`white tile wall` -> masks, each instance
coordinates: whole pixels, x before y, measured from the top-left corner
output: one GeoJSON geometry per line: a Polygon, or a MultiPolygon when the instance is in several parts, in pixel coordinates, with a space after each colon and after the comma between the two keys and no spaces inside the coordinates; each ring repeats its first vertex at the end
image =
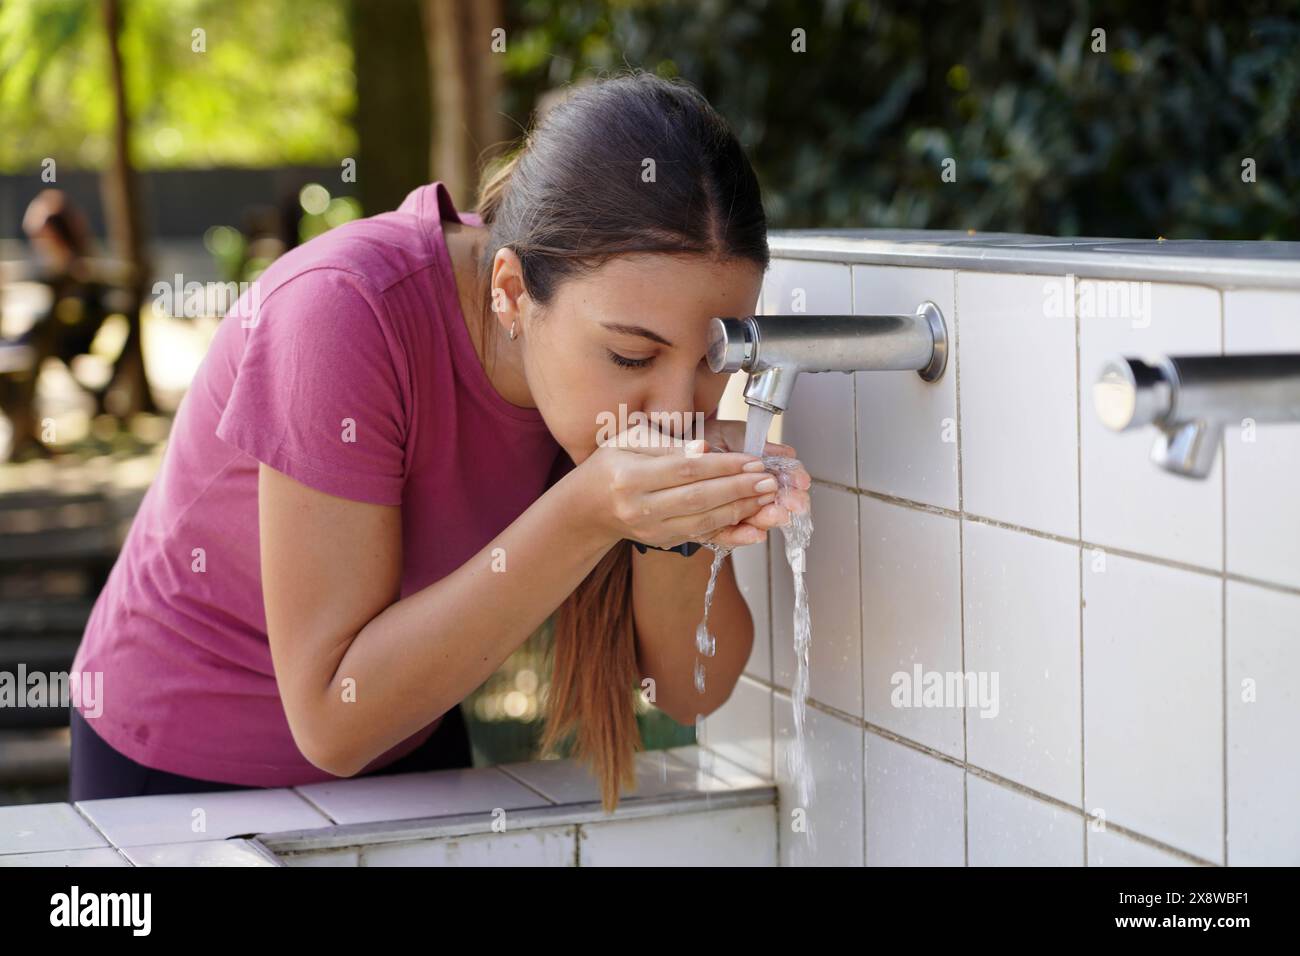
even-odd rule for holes
{"type": "Polygon", "coordinates": [[[965,861],[962,769],[935,757],[869,732],[865,744],[866,780],[865,807],[867,865],[876,866],[962,866],[965,861]]]}
{"type": "Polygon", "coordinates": [[[1227,586],[1227,678],[1228,862],[1235,865],[1300,866],[1300,745],[1296,740],[1300,725],[1300,686],[1294,678],[1300,671],[1300,596],[1230,580],[1227,586]]]}
{"type": "MultiPolygon", "coordinates": [[[[792,789],[786,760],[792,740],[792,582],[777,534],[769,540],[769,628],[771,672],[757,650],[730,701],[706,721],[703,745],[778,783],[780,864],[1159,865],[1300,864],[1300,746],[1300,494],[1300,424],[1227,428],[1224,451],[1206,482],[1170,475],[1148,461],[1152,433],[1115,434],[1097,423],[1090,390],[1101,361],[1112,355],[1300,352],[1300,293],[1164,281],[1124,288],[1102,280],[777,259],[765,283],[764,314],[794,312],[793,290],[804,289],[806,313],[894,314],[933,299],[949,319],[954,349],[946,377],[930,385],[908,371],[803,376],[782,429],[815,475],[809,573],[813,631],[810,748],[818,789],[807,811],[821,840],[791,831],[792,789]],[[998,679],[997,717],[981,718],[979,706],[893,706],[894,677],[919,663],[924,671],[998,679]],[[844,672],[858,661],[858,689],[844,672]]],[[[761,604],[762,574],[745,555],[746,594],[761,604]]]]}
{"type": "Polygon", "coordinates": [[[967,774],[968,858],[970,866],[1082,866],[1084,858],[1083,817],[1081,812],[1069,810],[972,774],[967,774]]]}
{"type": "Polygon", "coordinates": [[[1107,821],[1142,833],[1213,862],[1223,862],[1223,768],[1222,583],[1218,578],[1109,554],[1101,567],[1085,556],[1083,576],[1084,622],[1083,626],[1085,798],[1088,814],[1104,813],[1107,821]]]}
{"type": "MultiPolygon", "coordinates": [[[[958,470],[956,412],[956,374],[946,374],[931,384],[912,371],[856,372],[858,487],[954,510],[958,509],[958,470]]],[[[853,266],[854,315],[912,314],[922,302],[933,301],[946,320],[950,344],[949,362],[953,356],[951,339],[955,337],[955,274],[949,270],[899,269],[874,266],[853,266]]]]}
{"type": "Polygon", "coordinates": [[[1080,687],[1079,547],[967,520],[964,524],[963,591],[966,672],[987,678],[987,688],[996,688],[995,707],[966,709],[967,756],[970,763],[1075,806],[1082,806],[1082,774],[1080,687]]]}
{"type": "MultiPolygon", "coordinates": [[[[915,668],[921,667],[923,680],[925,673],[962,671],[959,521],[953,518],[860,496],[859,505],[861,519],[863,680],[866,721],[958,758],[964,757],[962,711],[951,707],[910,706],[916,696],[903,694],[906,688],[915,685],[915,668]]],[[[813,604],[813,651],[820,639],[817,612],[821,609],[813,604]]],[[[819,517],[814,506],[814,528],[819,517]]],[[[813,547],[819,543],[814,529],[813,547]]]]}
{"type": "MultiPolygon", "coordinates": [[[[1227,477],[1226,535],[1228,572],[1300,589],[1300,444],[1300,423],[1257,424],[1253,431],[1238,426],[1224,428],[1227,477]]],[[[1224,292],[1225,354],[1258,352],[1300,352],[1300,292],[1238,291],[1224,292]]]]}
{"type": "Polygon", "coordinates": [[[1078,535],[1078,486],[1077,391],[1073,318],[1052,316],[1047,304],[1066,287],[1064,278],[976,273],[957,274],[958,363],[962,444],[963,507],[966,511],[1025,527],[1072,537],[1078,535]]]}
{"type": "Polygon", "coordinates": [[[1087,835],[1088,847],[1088,866],[1151,867],[1168,867],[1193,865],[1184,859],[1111,830],[1095,831],[1089,822],[1087,835]]]}

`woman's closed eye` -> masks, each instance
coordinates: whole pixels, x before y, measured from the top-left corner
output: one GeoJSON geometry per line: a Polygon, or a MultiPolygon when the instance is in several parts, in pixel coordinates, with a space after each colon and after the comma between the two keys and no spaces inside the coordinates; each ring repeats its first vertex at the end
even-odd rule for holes
{"type": "Polygon", "coordinates": [[[648,366],[653,360],[653,356],[648,358],[640,359],[635,359],[624,356],[611,350],[606,349],[611,361],[624,368],[643,368],[648,366]]]}

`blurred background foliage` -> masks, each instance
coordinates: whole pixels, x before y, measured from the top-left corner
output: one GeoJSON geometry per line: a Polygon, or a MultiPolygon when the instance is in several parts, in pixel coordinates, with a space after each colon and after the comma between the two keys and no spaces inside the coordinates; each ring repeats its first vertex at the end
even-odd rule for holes
{"type": "MultiPolygon", "coordinates": [[[[596,73],[634,66],[695,82],[736,128],[761,176],[772,227],[892,227],[973,229],[1067,235],[1206,238],[1296,238],[1300,183],[1296,104],[1300,97],[1300,2],[1126,2],[971,0],[679,0],[506,0],[497,10],[508,41],[500,60],[500,112],[507,116],[506,136],[518,134],[545,92],[596,73]],[[956,159],[957,182],[942,182],[941,163],[956,159]],[[1242,182],[1242,160],[1256,162],[1257,182],[1242,182]],[[806,32],[806,53],[791,51],[794,29],[806,32]],[[1096,28],[1105,29],[1106,52],[1092,52],[1096,28]]],[[[333,163],[356,150],[357,79],[352,35],[379,15],[407,16],[418,34],[418,0],[270,0],[253,4],[202,0],[123,0],[123,48],[135,125],[133,158],[140,167],[333,163]],[[191,55],[191,29],[206,29],[207,56],[191,55]]],[[[0,6],[0,170],[30,170],[45,156],[69,155],[92,167],[106,157],[112,117],[102,70],[104,43],[91,0],[29,0],[0,6]]],[[[427,154],[427,67],[405,56],[396,88],[408,95],[384,121],[393,153],[402,151],[403,134],[427,154]]],[[[419,181],[390,183],[382,201],[416,186],[419,181]]]]}
{"type": "MultiPolygon", "coordinates": [[[[131,158],[138,169],[224,166],[252,167],[316,163],[353,152],[356,136],[350,118],[356,102],[352,52],[346,21],[346,4],[335,0],[277,0],[255,3],[218,0],[123,0],[120,49],[126,66],[126,92],[133,125],[131,158]],[[194,52],[194,29],[205,30],[203,55],[194,52]]],[[[98,0],[20,0],[0,4],[0,112],[5,136],[0,137],[0,172],[21,172],[37,167],[43,157],[57,157],[70,168],[101,168],[109,162],[114,119],[107,67],[107,41],[98,0]]]]}

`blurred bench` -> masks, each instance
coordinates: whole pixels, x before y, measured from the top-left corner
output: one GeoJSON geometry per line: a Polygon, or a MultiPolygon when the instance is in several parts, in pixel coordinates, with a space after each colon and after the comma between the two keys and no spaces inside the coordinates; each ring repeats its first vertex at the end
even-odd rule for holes
{"type": "MultiPolygon", "coordinates": [[[[0,494],[0,670],[17,675],[19,665],[50,675],[70,670],[93,604],[113,565],[144,491],[136,489],[126,492],[87,491],[68,493],[37,491],[0,494]]],[[[67,726],[67,710],[60,707],[0,707],[0,730],[67,726]]]]}

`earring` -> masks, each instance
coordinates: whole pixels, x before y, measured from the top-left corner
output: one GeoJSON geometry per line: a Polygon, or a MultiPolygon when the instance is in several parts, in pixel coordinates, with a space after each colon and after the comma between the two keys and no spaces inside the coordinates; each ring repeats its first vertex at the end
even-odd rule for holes
{"type": "Polygon", "coordinates": [[[511,328],[509,332],[509,340],[514,341],[517,337],[517,329],[516,331],[517,319],[512,324],[511,328]]]}

